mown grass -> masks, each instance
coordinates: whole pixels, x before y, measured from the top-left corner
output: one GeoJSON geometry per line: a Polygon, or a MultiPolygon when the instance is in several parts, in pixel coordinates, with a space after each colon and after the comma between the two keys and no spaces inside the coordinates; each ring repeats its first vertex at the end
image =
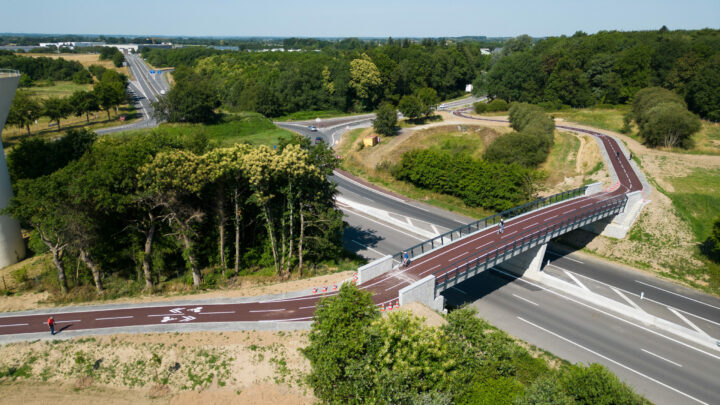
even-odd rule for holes
{"type": "Polygon", "coordinates": [[[54,83],[51,85],[43,85],[42,82],[34,86],[23,89],[35,97],[41,98],[56,97],[67,97],[76,91],[90,91],[94,88],[92,84],[78,84],[68,81],[59,81],[54,83]]]}
{"type": "Polygon", "coordinates": [[[681,217],[689,223],[698,242],[704,241],[709,235],[714,221],[720,214],[720,170],[697,169],[687,176],[672,178],[673,192],[665,192],[671,199],[681,217]]]}
{"type": "MultiPolygon", "coordinates": [[[[620,133],[624,125],[623,120],[624,115],[630,110],[630,106],[622,105],[611,108],[594,108],[567,110],[563,110],[549,113],[551,116],[573,122],[598,128],[620,133]]],[[[693,154],[703,154],[720,155],[720,124],[703,120],[701,128],[699,132],[693,135],[694,146],[688,149],[678,148],[657,148],[676,153],[693,154]]],[[[632,125],[632,130],[627,135],[642,144],[643,140],[638,134],[636,126],[632,125]]]]}
{"type": "Polygon", "coordinates": [[[274,118],[275,121],[298,121],[313,120],[317,118],[321,118],[321,119],[355,115],[365,114],[366,113],[352,114],[338,110],[318,110],[314,111],[300,111],[274,118]]]}
{"type": "Polygon", "coordinates": [[[177,124],[165,123],[156,128],[127,131],[116,136],[126,136],[144,132],[151,132],[167,134],[176,134],[180,135],[194,133],[198,133],[206,135],[210,142],[217,146],[229,146],[239,143],[248,143],[254,145],[276,145],[284,139],[288,139],[293,136],[292,132],[275,126],[271,121],[260,114],[247,112],[249,113],[225,114],[220,123],[207,125],[203,124],[177,124]]]}

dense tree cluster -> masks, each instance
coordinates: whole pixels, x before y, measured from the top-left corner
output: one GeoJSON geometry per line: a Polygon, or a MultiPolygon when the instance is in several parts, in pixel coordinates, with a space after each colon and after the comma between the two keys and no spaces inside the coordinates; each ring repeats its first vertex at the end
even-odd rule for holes
{"type": "Polygon", "coordinates": [[[27,77],[22,84],[28,86],[32,84],[32,81],[46,80],[57,81],[71,81],[76,74],[85,70],[81,63],[74,61],[68,61],[62,58],[34,57],[28,57],[16,55],[9,51],[0,50],[0,68],[19,70],[23,75],[27,77]]]}
{"type": "Polygon", "coordinates": [[[688,111],[685,103],[681,97],[675,93],[666,89],[658,87],[642,89],[636,95],[632,104],[632,110],[629,116],[634,119],[645,142],[649,146],[662,146],[669,147],[678,146],[689,147],[691,143],[691,136],[701,128],[701,123],[698,117],[688,111]]]}
{"type": "Polygon", "coordinates": [[[533,168],[545,162],[554,143],[554,135],[555,125],[553,120],[544,113],[542,109],[534,105],[523,103],[512,103],[509,112],[509,120],[512,126],[517,132],[502,135],[489,145],[484,154],[484,159],[491,162],[510,164],[514,163],[529,168],[533,168]]]}
{"type": "Polygon", "coordinates": [[[535,176],[531,170],[515,164],[494,163],[475,159],[465,153],[459,155],[444,151],[428,149],[424,150],[414,150],[404,153],[399,163],[391,169],[394,178],[407,181],[419,187],[461,198],[466,205],[500,211],[513,207],[528,200],[533,196],[535,176]]]}
{"type": "Polygon", "coordinates": [[[590,35],[579,32],[570,37],[550,37],[534,42],[528,38],[516,39],[504,43],[502,55],[494,60],[490,69],[475,81],[475,92],[512,101],[543,103],[550,108],[564,104],[574,107],[584,107],[598,104],[619,104],[631,101],[636,92],[646,87],[659,86],[675,91],[685,100],[692,111],[707,119],[720,120],[720,94],[717,90],[720,82],[720,31],[708,29],[693,31],[670,31],[665,28],[658,31],[627,32],[605,31],[590,35]]]}
{"type": "Polygon", "coordinates": [[[385,101],[397,106],[404,96],[414,96],[420,100],[419,116],[426,115],[440,99],[461,95],[466,87],[489,63],[490,55],[482,55],[478,46],[471,43],[448,44],[430,41],[426,44],[412,44],[408,41],[371,47],[361,50],[326,49],[319,52],[225,52],[188,48],[168,50],[150,50],[147,54],[151,63],[156,64],[155,56],[173,60],[180,65],[192,64],[193,69],[208,81],[208,88],[218,94],[223,106],[229,109],[243,111],[255,111],[271,117],[304,110],[366,111],[375,109],[385,101]]]}
{"type": "Polygon", "coordinates": [[[712,228],[711,233],[706,240],[703,245],[702,251],[710,258],[716,262],[720,263],[720,216],[714,222],[712,228]]]}
{"type": "Polygon", "coordinates": [[[155,117],[162,121],[197,123],[212,123],[216,118],[214,111],[221,104],[216,92],[212,91],[207,81],[202,76],[188,68],[178,68],[174,76],[176,84],[168,93],[160,97],[153,105],[155,117]]]}
{"type": "Polygon", "coordinates": [[[325,145],[311,146],[309,141],[300,138],[281,144],[276,150],[263,146],[238,145],[228,148],[211,148],[204,137],[151,134],[104,139],[93,143],[94,136],[86,132],[72,133],[67,137],[47,143],[40,140],[25,141],[10,153],[9,159],[15,194],[6,212],[33,230],[33,234],[52,255],[57,272],[59,287],[65,293],[69,283],[65,268],[82,263],[83,273],[92,276],[74,280],[74,284],[94,284],[98,293],[103,293],[104,278],[110,276],[144,280],[147,287],[174,275],[185,264],[188,279],[197,287],[203,282],[202,267],[217,266],[223,272],[232,267],[236,275],[242,266],[270,266],[280,276],[287,277],[291,271],[303,272],[304,263],[335,257],[341,253],[342,214],[334,208],[334,188],[326,179],[336,165],[336,157],[325,145]]]}
{"type": "Polygon", "coordinates": [[[406,311],[394,312],[386,317],[381,317],[369,294],[348,283],[342,286],[337,296],[323,299],[317,308],[307,347],[303,351],[312,366],[308,381],[314,393],[323,403],[336,404],[376,403],[381,404],[595,404],[643,404],[647,402],[601,365],[563,365],[557,370],[551,369],[546,360],[534,357],[508,336],[475,316],[475,311],[468,309],[455,310],[446,316],[447,323],[439,327],[425,326],[420,319],[406,311]]]}
{"type": "Polygon", "coordinates": [[[122,67],[125,60],[124,54],[117,48],[113,47],[103,47],[98,51],[100,51],[99,58],[101,60],[111,60],[116,67],[122,67]]]}

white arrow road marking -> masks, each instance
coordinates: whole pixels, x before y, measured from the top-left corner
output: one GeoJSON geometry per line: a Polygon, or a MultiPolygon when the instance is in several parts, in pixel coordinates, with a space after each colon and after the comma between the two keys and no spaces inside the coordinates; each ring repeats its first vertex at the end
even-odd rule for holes
{"type": "Polygon", "coordinates": [[[163,323],[169,322],[170,321],[174,321],[178,319],[175,317],[166,316],[160,321],[163,323]]]}
{"type": "Polygon", "coordinates": [[[196,319],[194,316],[191,316],[183,315],[183,319],[178,322],[188,322],[193,320],[196,319]]]}
{"type": "Polygon", "coordinates": [[[179,307],[181,308],[175,308],[170,310],[169,312],[174,314],[178,314],[182,313],[182,312],[185,308],[183,307],[179,307]]]}
{"type": "Polygon", "coordinates": [[[203,308],[201,305],[200,307],[196,307],[196,308],[189,309],[189,311],[197,313],[201,313],[200,312],[203,308]]]}

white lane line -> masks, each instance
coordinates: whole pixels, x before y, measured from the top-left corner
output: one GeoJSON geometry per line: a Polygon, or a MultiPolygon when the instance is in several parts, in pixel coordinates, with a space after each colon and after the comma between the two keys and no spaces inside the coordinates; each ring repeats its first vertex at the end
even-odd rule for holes
{"type": "Polygon", "coordinates": [[[403,284],[410,284],[406,281],[403,281],[393,286],[386,289],[384,290],[387,291],[393,289],[403,284]]]}
{"type": "Polygon", "coordinates": [[[254,313],[270,312],[274,312],[285,311],[285,309],[269,309],[265,310],[251,310],[247,312],[254,313]]]}
{"type": "Polygon", "coordinates": [[[513,232],[506,234],[501,234],[501,238],[509,236],[514,234],[518,232],[519,231],[513,231],[513,232]]]}
{"type": "Polygon", "coordinates": [[[527,302],[535,306],[539,306],[540,305],[532,301],[522,297],[515,294],[511,294],[515,297],[519,299],[527,302]]]}
{"type": "Polygon", "coordinates": [[[394,227],[387,223],[382,223],[359,213],[356,211],[350,211],[353,215],[357,215],[377,224],[403,234],[404,235],[408,236],[420,241],[426,241],[426,239],[407,233],[402,230],[401,230],[396,227],[394,227]]]}
{"type": "Polygon", "coordinates": [[[95,320],[107,320],[124,319],[129,319],[134,317],[132,316],[121,316],[119,317],[112,317],[96,318],[95,320]]]}
{"type": "Polygon", "coordinates": [[[351,240],[351,242],[355,243],[360,246],[368,250],[372,251],[381,255],[381,257],[387,256],[387,254],[379,251],[354,240],[351,240]]]}
{"type": "Polygon", "coordinates": [[[300,307],[297,309],[302,309],[315,308],[315,305],[311,305],[313,306],[308,306],[300,307]]]}
{"type": "MultiPolygon", "coordinates": [[[[642,298],[644,300],[655,303],[666,307],[673,310],[687,314],[696,318],[712,324],[720,326],[720,323],[703,317],[681,309],[673,307],[662,302],[646,297],[642,298]]],[[[616,288],[621,291],[627,294],[635,296],[639,298],[640,295],[611,285],[603,282],[581,274],[575,274],[578,276],[609,287],[610,288],[616,288]]],[[[566,270],[554,264],[550,264],[559,269],[566,270]]]]}
{"type": "Polygon", "coordinates": [[[554,256],[565,259],[581,264],[583,264],[583,262],[569,257],[568,256],[564,256],[560,254],[553,252],[552,252],[548,250],[547,253],[554,256]]]}
{"type": "Polygon", "coordinates": [[[628,303],[636,309],[642,312],[646,312],[636,303],[630,299],[623,293],[621,291],[614,287],[610,287],[611,289],[628,303]]]}
{"type": "Polygon", "coordinates": [[[234,311],[220,311],[216,312],[201,312],[198,314],[207,315],[224,314],[233,314],[236,312],[234,311]]]}
{"type": "Polygon", "coordinates": [[[531,224],[525,227],[523,227],[523,229],[527,229],[536,225],[538,225],[537,221],[536,223],[531,224]]]}
{"type": "Polygon", "coordinates": [[[81,322],[81,320],[68,320],[64,321],[55,321],[55,323],[66,323],[81,322]]]}
{"type": "Polygon", "coordinates": [[[649,351],[641,348],[642,351],[646,353],[656,357],[679,367],[683,367],[681,364],[674,362],[656,354],[649,351]]]}
{"type": "Polygon", "coordinates": [[[375,189],[364,185],[345,176],[334,170],[333,175],[334,175],[352,183],[360,187],[370,191],[401,203],[408,205],[406,201],[388,194],[386,194],[375,189]]]}
{"type": "Polygon", "coordinates": [[[581,301],[547,288],[539,284],[534,283],[510,273],[506,272],[495,267],[491,267],[492,270],[505,275],[511,278],[524,282],[535,287],[584,307],[603,314],[624,323],[634,326],[647,332],[665,339],[718,360],[720,360],[720,356],[710,353],[684,342],[668,336],[643,326],[630,321],[621,317],[600,309],[581,301]]]}
{"type": "Polygon", "coordinates": [[[176,316],[177,316],[182,314],[174,313],[170,313],[168,314],[158,314],[148,315],[148,317],[153,317],[176,316]]]}
{"type": "Polygon", "coordinates": [[[704,335],[710,337],[706,332],[701,329],[700,328],[677,311],[672,308],[668,307],[668,309],[672,312],[679,318],[699,333],[704,335]]]}
{"type": "Polygon", "coordinates": [[[422,276],[423,275],[441,266],[443,264],[439,264],[435,266],[434,266],[431,268],[419,274],[420,275],[422,276]]]}
{"type": "Polygon", "coordinates": [[[21,323],[23,324],[12,324],[4,325],[0,325],[0,327],[8,327],[23,326],[27,326],[30,324],[26,323],[21,323]]]}
{"type": "Polygon", "coordinates": [[[455,286],[454,286],[450,288],[453,289],[454,289],[466,295],[468,294],[464,291],[460,289],[455,286]]]}
{"type": "Polygon", "coordinates": [[[555,218],[559,216],[559,214],[557,215],[555,215],[551,217],[545,219],[546,222],[555,218]]]}
{"type": "Polygon", "coordinates": [[[720,307],[709,304],[699,300],[688,297],[656,286],[637,280],[635,280],[636,282],[647,286],[653,288],[672,294],[686,299],[692,301],[717,309],[720,309],[720,307]]]}
{"type": "Polygon", "coordinates": [[[493,243],[494,242],[489,242],[487,243],[482,245],[476,248],[476,250],[479,250],[488,245],[493,243]]]}
{"type": "Polygon", "coordinates": [[[586,286],[577,278],[570,272],[566,270],[563,270],[565,274],[573,280],[578,286],[587,291],[590,292],[590,289],[586,286]]]}
{"type": "Polygon", "coordinates": [[[594,351],[558,334],[522,318],[517,317],[522,321],[543,331],[576,346],[617,365],[649,380],[699,403],[705,405],[709,405],[709,404],[698,399],[677,389],[659,381],[656,379],[631,368],[606,356],[594,351]]]}
{"type": "Polygon", "coordinates": [[[271,320],[261,320],[257,322],[262,322],[266,323],[267,322],[288,322],[295,321],[308,320],[313,318],[311,317],[302,317],[298,318],[283,319],[271,320]]]}
{"type": "Polygon", "coordinates": [[[453,262],[458,259],[464,257],[470,253],[466,252],[460,255],[450,259],[450,262],[453,262]]]}

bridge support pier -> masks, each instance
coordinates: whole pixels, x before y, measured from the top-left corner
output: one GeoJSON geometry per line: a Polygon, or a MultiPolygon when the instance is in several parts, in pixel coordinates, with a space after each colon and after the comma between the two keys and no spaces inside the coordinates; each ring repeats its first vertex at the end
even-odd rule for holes
{"type": "Polygon", "coordinates": [[[497,267],[523,277],[531,279],[539,279],[541,275],[542,265],[542,261],[545,255],[547,247],[547,243],[534,247],[498,265],[497,267]]]}
{"type": "Polygon", "coordinates": [[[442,312],[444,308],[444,296],[439,295],[435,298],[435,284],[436,286],[435,276],[430,275],[410,285],[403,288],[399,291],[399,302],[401,307],[411,302],[418,302],[423,304],[436,311],[442,312]]]}

